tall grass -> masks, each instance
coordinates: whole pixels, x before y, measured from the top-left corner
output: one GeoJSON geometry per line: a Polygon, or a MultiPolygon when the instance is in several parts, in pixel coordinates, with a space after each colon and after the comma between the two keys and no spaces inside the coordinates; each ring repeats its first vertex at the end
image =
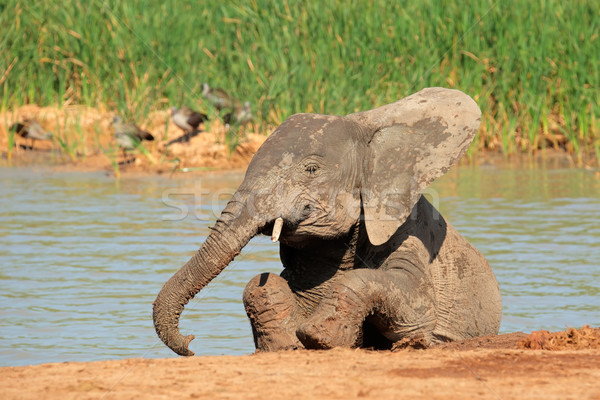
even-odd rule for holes
{"type": "Polygon", "coordinates": [[[429,85],[458,88],[475,97],[484,112],[484,121],[477,149],[495,144],[507,151],[526,151],[545,146],[559,146],[556,136],[565,135],[572,151],[596,151],[600,105],[600,2],[577,0],[566,2],[555,0],[451,2],[430,0],[389,2],[382,0],[344,2],[340,0],[275,2],[264,0],[222,2],[218,1],[164,0],[99,1],[67,0],[36,2],[21,0],[5,0],[0,5],[0,26],[4,27],[0,40],[0,94],[3,108],[25,103],[102,105],[119,110],[126,118],[140,119],[153,109],[184,103],[201,106],[200,92],[202,81],[227,89],[242,100],[250,100],[259,120],[275,125],[296,111],[343,114],[388,103],[429,85]]]}
{"type": "Polygon", "coordinates": [[[8,114],[5,114],[4,125],[5,128],[7,133],[7,146],[6,150],[7,160],[10,162],[12,159],[12,155],[15,145],[16,142],[15,137],[16,133],[15,130],[11,129],[12,125],[12,124],[8,122],[8,114]]]}

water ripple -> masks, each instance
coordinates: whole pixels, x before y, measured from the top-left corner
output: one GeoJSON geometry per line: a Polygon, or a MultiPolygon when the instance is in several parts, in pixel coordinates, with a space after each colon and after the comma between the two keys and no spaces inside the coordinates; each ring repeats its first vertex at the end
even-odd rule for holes
{"type": "MultiPolygon", "coordinates": [[[[151,304],[163,284],[200,247],[216,217],[213,211],[224,207],[223,196],[212,196],[225,188],[236,189],[242,175],[223,175],[192,179],[136,178],[116,182],[100,174],[60,174],[23,169],[0,169],[0,183],[3,193],[0,199],[0,326],[0,365],[21,365],[75,360],[84,361],[133,357],[169,357],[173,355],[157,338],[152,325],[151,304]],[[166,205],[165,198],[174,203],[166,205]]],[[[503,295],[503,313],[502,332],[556,329],[588,323],[600,326],[600,309],[597,305],[600,292],[600,183],[590,174],[576,170],[507,170],[462,168],[453,171],[433,186],[442,214],[486,256],[497,276],[503,295]]],[[[192,346],[197,354],[247,354],[253,351],[251,331],[240,300],[246,283],[259,272],[280,272],[278,249],[265,236],[253,239],[231,265],[187,306],[183,314],[181,329],[185,334],[194,333],[197,338],[192,346]]]]}

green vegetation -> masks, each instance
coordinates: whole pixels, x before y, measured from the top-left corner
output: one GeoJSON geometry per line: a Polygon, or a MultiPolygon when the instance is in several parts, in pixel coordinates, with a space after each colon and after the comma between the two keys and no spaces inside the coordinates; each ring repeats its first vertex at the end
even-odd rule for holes
{"type": "Polygon", "coordinates": [[[163,0],[99,1],[65,0],[37,2],[22,0],[0,0],[0,26],[4,27],[0,43],[0,96],[4,110],[25,103],[102,105],[119,110],[124,116],[139,119],[152,110],[182,103],[201,104],[201,82],[224,88],[242,100],[251,100],[256,117],[268,125],[277,124],[296,111],[344,114],[388,103],[427,86],[442,86],[461,89],[476,99],[485,113],[477,147],[498,147],[507,153],[533,150],[545,146],[564,147],[576,154],[598,153],[600,102],[600,1],[519,0],[462,2],[454,1],[372,1],[344,2],[339,0],[274,2],[263,0],[224,2],[217,1],[163,0]]]}
{"type": "MultiPolygon", "coordinates": [[[[64,119],[64,129],[61,129],[61,125],[57,125],[56,136],[56,140],[58,143],[63,154],[66,154],[73,162],[77,161],[78,156],[80,155],[85,158],[86,153],[85,148],[85,135],[78,120],[77,120],[73,129],[66,129],[70,125],[69,116],[67,113],[64,119]]],[[[58,121],[58,116],[55,117],[58,121]]]]}
{"type": "Polygon", "coordinates": [[[4,123],[4,127],[7,133],[7,152],[6,154],[9,161],[12,159],[12,154],[15,144],[15,136],[16,134],[14,130],[10,129],[12,124],[11,125],[8,121],[8,114],[4,114],[5,120],[2,122],[4,123]]]}

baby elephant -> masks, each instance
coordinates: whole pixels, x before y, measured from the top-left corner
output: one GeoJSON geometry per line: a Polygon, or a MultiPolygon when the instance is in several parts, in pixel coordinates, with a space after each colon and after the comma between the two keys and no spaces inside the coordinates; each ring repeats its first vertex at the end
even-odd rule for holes
{"type": "Polygon", "coordinates": [[[270,135],[251,161],[242,184],[227,205],[201,248],[163,287],[154,303],[154,323],[156,331],[164,343],[179,355],[194,355],[187,347],[194,336],[182,337],[177,326],[185,304],[225,268],[254,235],[267,234],[280,243],[280,256],[284,268],[281,275],[263,274],[252,279],[244,291],[244,302],[258,350],[270,351],[299,348],[324,349],[335,347],[373,347],[383,349],[404,338],[417,338],[430,344],[498,333],[501,316],[501,300],[497,281],[485,258],[453,228],[422,195],[423,190],[461,158],[471,143],[480,123],[480,109],[470,97],[459,91],[440,88],[428,88],[394,103],[368,111],[342,116],[297,114],[290,117],[270,135]]]}

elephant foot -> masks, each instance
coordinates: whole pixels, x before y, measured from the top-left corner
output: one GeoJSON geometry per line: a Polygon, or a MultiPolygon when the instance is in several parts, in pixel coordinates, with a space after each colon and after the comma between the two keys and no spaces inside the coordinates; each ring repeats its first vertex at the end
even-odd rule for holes
{"type": "Polygon", "coordinates": [[[334,286],[329,296],[323,299],[311,317],[304,323],[300,325],[296,333],[298,337],[306,348],[317,349],[327,349],[335,347],[354,347],[373,346],[379,348],[391,347],[391,338],[395,337],[396,330],[401,333],[405,315],[403,306],[407,303],[402,296],[403,292],[395,282],[394,275],[383,271],[361,269],[347,272],[334,286]]]}
{"type": "Polygon", "coordinates": [[[293,295],[286,281],[278,275],[268,273],[264,273],[252,279],[245,288],[243,298],[246,312],[251,322],[255,345],[258,351],[273,351],[304,348],[296,335],[296,303],[293,295]]]}
{"type": "Polygon", "coordinates": [[[295,333],[306,349],[330,349],[336,347],[356,347],[360,332],[360,326],[349,321],[344,321],[343,318],[330,316],[320,321],[316,321],[312,318],[308,321],[299,326],[295,333]]]}

